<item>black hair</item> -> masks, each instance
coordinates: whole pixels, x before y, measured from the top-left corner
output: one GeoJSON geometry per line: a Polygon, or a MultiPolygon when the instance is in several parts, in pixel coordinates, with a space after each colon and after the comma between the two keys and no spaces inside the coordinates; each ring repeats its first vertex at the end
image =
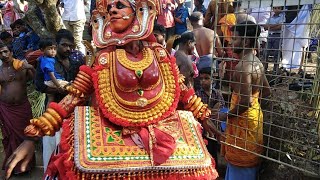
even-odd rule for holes
{"type": "Polygon", "coordinates": [[[282,10],[285,8],[283,6],[274,6],[271,8],[280,7],[281,11],[282,10]]]}
{"type": "Polygon", "coordinates": [[[205,0],[198,0],[199,4],[202,5],[204,1],[205,0]]]}
{"type": "Polygon", "coordinates": [[[189,16],[189,20],[192,22],[198,22],[202,17],[203,19],[203,14],[201,12],[197,11],[195,12],[194,12],[189,16]]]}
{"type": "Polygon", "coordinates": [[[46,39],[41,39],[39,43],[39,48],[43,50],[44,49],[47,47],[51,46],[56,45],[56,41],[55,43],[54,39],[48,38],[44,38],[46,39]]]}
{"type": "Polygon", "coordinates": [[[1,32],[0,35],[0,39],[3,40],[7,39],[8,38],[12,38],[12,36],[9,32],[5,31],[3,32],[1,32]]]}
{"type": "Polygon", "coordinates": [[[56,37],[56,43],[59,44],[61,40],[62,39],[66,39],[73,43],[74,43],[74,37],[71,31],[70,31],[66,29],[61,29],[57,32],[56,37]]]}
{"type": "Polygon", "coordinates": [[[183,33],[182,32],[181,36],[174,41],[174,46],[176,43],[176,45],[180,44],[184,44],[188,42],[188,41],[195,42],[195,37],[193,32],[188,31],[183,33]]]}
{"type": "Polygon", "coordinates": [[[26,25],[24,21],[21,19],[19,19],[15,21],[11,24],[10,25],[11,29],[13,30],[17,25],[24,26],[26,25]]]}
{"type": "Polygon", "coordinates": [[[2,48],[7,47],[11,53],[11,48],[9,46],[2,42],[0,42],[0,48],[2,48]]]}
{"type": "Polygon", "coordinates": [[[211,67],[203,67],[205,68],[202,68],[199,70],[199,74],[207,74],[211,76],[211,67]]]}
{"type": "Polygon", "coordinates": [[[165,36],[166,34],[166,30],[164,26],[156,23],[154,25],[153,31],[157,31],[161,33],[161,34],[165,36]]]}
{"type": "Polygon", "coordinates": [[[240,37],[245,37],[243,38],[249,39],[250,43],[249,47],[253,49],[256,43],[257,38],[260,36],[261,30],[260,26],[251,21],[245,21],[241,23],[236,25],[231,28],[231,31],[235,31],[238,32],[240,37]]]}

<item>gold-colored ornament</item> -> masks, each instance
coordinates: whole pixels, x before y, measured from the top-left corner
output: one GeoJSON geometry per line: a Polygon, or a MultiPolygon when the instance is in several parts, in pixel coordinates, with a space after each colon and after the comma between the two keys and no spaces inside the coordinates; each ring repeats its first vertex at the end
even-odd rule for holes
{"type": "MultiPolygon", "coordinates": [[[[131,123],[138,124],[147,122],[152,120],[163,115],[171,106],[175,98],[176,89],[175,84],[176,81],[174,77],[172,72],[172,68],[169,63],[160,63],[159,65],[161,74],[161,78],[164,84],[163,91],[159,97],[154,97],[155,100],[160,98],[158,102],[153,106],[144,110],[138,111],[134,108],[132,109],[128,107],[123,107],[124,103],[129,101],[120,102],[114,88],[114,81],[113,76],[116,71],[115,67],[115,56],[110,56],[112,64],[110,67],[97,72],[98,73],[99,93],[103,103],[105,109],[109,112],[115,115],[119,118],[126,122],[131,123]]],[[[131,106],[136,107],[136,104],[131,104],[136,102],[130,102],[130,107],[131,106]]],[[[147,103],[152,103],[150,98],[147,103]]]]}
{"type": "MultiPolygon", "coordinates": [[[[137,106],[137,105],[136,101],[128,101],[124,99],[118,95],[116,89],[115,90],[115,85],[118,87],[119,84],[116,78],[116,73],[112,73],[114,74],[109,77],[111,77],[111,81],[109,87],[111,87],[111,90],[112,94],[116,100],[117,101],[122,104],[124,105],[131,106],[137,106]]],[[[156,96],[152,98],[147,101],[147,105],[153,103],[158,100],[162,97],[163,99],[163,94],[164,94],[166,87],[165,89],[165,85],[163,82],[160,92],[158,92],[156,96]]],[[[110,71],[112,72],[116,72],[116,57],[112,56],[113,57],[112,64],[110,71]]],[[[161,78],[163,79],[162,75],[161,73],[161,78]]],[[[141,87],[136,87],[139,88],[141,87]]],[[[140,107],[142,107],[141,105],[140,107]]],[[[160,80],[159,81],[160,83],[160,80]]]]}
{"type": "Polygon", "coordinates": [[[103,57],[99,59],[99,63],[102,65],[104,65],[108,63],[108,59],[105,57],[103,57]]]}
{"type": "Polygon", "coordinates": [[[144,107],[148,104],[148,100],[145,98],[140,98],[136,101],[136,105],[140,107],[144,107]]]}
{"type": "Polygon", "coordinates": [[[132,32],[134,32],[135,33],[139,31],[139,26],[138,25],[134,25],[132,28],[132,32]]]}
{"type": "Polygon", "coordinates": [[[112,35],[113,34],[109,31],[107,31],[105,35],[105,37],[109,39],[112,35]]]}
{"type": "Polygon", "coordinates": [[[153,54],[151,49],[149,48],[145,48],[142,50],[143,56],[142,60],[136,62],[129,59],[128,58],[126,55],[126,51],[123,49],[117,49],[116,52],[116,57],[119,63],[126,68],[134,71],[139,70],[143,70],[147,68],[152,64],[153,60],[153,54]]]}
{"type": "Polygon", "coordinates": [[[161,58],[166,57],[166,53],[164,49],[160,49],[162,50],[159,50],[159,53],[160,57],[163,57],[161,58]]]}

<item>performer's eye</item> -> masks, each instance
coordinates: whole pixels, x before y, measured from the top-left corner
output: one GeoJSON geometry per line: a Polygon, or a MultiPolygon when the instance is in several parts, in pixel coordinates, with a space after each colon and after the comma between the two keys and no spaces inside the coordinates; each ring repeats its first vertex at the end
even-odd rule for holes
{"type": "Polygon", "coordinates": [[[121,2],[119,0],[116,4],[116,8],[119,9],[123,9],[129,7],[125,5],[121,2]]]}
{"type": "Polygon", "coordinates": [[[114,5],[107,5],[107,11],[109,12],[113,6],[114,5]]]}

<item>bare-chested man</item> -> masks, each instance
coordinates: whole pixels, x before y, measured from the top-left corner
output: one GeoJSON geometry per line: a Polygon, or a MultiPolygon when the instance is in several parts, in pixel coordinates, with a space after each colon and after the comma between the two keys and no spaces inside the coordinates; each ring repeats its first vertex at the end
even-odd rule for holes
{"type": "MultiPolygon", "coordinates": [[[[33,77],[35,70],[32,65],[22,61],[14,59],[10,50],[4,43],[0,43],[0,57],[2,64],[0,67],[0,125],[3,137],[3,141],[2,141],[5,153],[5,157],[4,162],[5,163],[7,159],[15,150],[26,138],[24,132],[25,127],[29,124],[29,120],[32,119],[32,115],[31,106],[28,100],[27,95],[27,81],[33,77]]],[[[17,166],[14,171],[15,175],[21,172],[20,167],[21,166],[17,166]]],[[[30,162],[26,170],[30,170],[33,162],[30,162]]],[[[4,165],[2,168],[4,169],[4,165]]]]}
{"type": "Polygon", "coordinates": [[[261,32],[260,27],[251,21],[247,21],[237,25],[232,28],[233,33],[233,38],[234,52],[238,54],[240,58],[238,64],[236,65],[231,84],[233,91],[230,106],[230,110],[228,114],[219,113],[215,118],[221,120],[227,119],[226,139],[226,143],[248,150],[244,151],[227,145],[223,148],[224,156],[228,163],[227,172],[225,178],[226,180],[245,179],[256,179],[259,163],[259,157],[251,152],[258,154],[263,153],[263,114],[259,102],[259,98],[268,96],[270,93],[269,84],[266,78],[263,65],[258,58],[254,55],[255,43],[257,38],[261,32]]]}
{"type": "MultiPolygon", "coordinates": [[[[217,66],[217,61],[213,62],[213,58],[216,57],[222,57],[224,56],[224,52],[218,35],[214,31],[203,26],[203,16],[201,12],[193,12],[189,19],[193,27],[193,32],[195,36],[196,40],[196,49],[199,56],[200,57],[196,64],[198,70],[200,71],[204,68],[207,67],[211,67],[212,64],[214,64],[213,67],[216,68],[217,66]]],[[[201,89],[200,88],[200,81],[197,77],[194,82],[194,88],[197,90],[201,89]]]]}
{"type": "Polygon", "coordinates": [[[193,12],[191,16],[189,17],[191,24],[193,27],[193,32],[195,36],[196,40],[196,49],[200,59],[197,65],[198,70],[202,69],[204,67],[210,67],[213,59],[213,57],[223,57],[224,53],[219,37],[213,30],[204,27],[203,24],[203,16],[201,12],[193,12]],[[213,55],[214,52],[215,54],[213,55]],[[214,51],[215,48],[215,52],[214,51]]]}

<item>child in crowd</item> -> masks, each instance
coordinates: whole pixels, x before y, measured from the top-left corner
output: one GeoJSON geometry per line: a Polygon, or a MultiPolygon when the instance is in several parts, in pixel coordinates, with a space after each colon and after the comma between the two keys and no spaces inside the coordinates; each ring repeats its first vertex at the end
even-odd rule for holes
{"type": "Polygon", "coordinates": [[[175,11],[174,13],[175,27],[175,34],[176,34],[180,35],[186,31],[187,31],[187,19],[189,15],[188,9],[184,6],[184,4],[185,0],[176,0],[178,6],[175,11]]]}
{"type": "MultiPolygon", "coordinates": [[[[268,30],[268,38],[267,43],[266,60],[268,59],[269,55],[273,55],[273,60],[274,64],[273,73],[276,74],[279,68],[279,66],[281,51],[282,37],[281,39],[282,24],[284,23],[285,19],[284,15],[280,12],[282,12],[282,7],[273,7],[273,11],[274,15],[270,17],[267,21],[266,25],[264,25],[264,28],[268,30]]],[[[265,68],[267,69],[268,65],[266,62],[265,68]]]]}
{"type": "Polygon", "coordinates": [[[155,24],[154,26],[153,33],[156,38],[158,43],[161,44],[165,49],[166,47],[166,30],[164,26],[159,24],[155,24]]]}
{"type": "Polygon", "coordinates": [[[12,49],[13,36],[8,32],[6,31],[4,31],[0,33],[0,40],[10,49],[12,49]]]}
{"type": "MultiPolygon", "coordinates": [[[[203,100],[201,101],[209,105],[209,108],[214,109],[220,107],[225,107],[225,102],[221,93],[216,88],[215,90],[216,84],[215,78],[218,78],[218,73],[213,73],[213,77],[214,79],[211,79],[211,67],[205,67],[199,70],[200,87],[201,86],[200,90],[196,91],[197,96],[198,96],[203,100]],[[210,89],[210,88],[212,84],[212,89],[210,89]],[[211,99],[210,96],[210,92],[211,91],[211,99]]],[[[209,152],[215,160],[217,164],[218,161],[217,157],[218,149],[218,145],[217,141],[210,139],[205,136],[204,138],[208,141],[207,148],[209,152]]],[[[206,132],[203,133],[206,134],[206,132]]],[[[218,138],[220,137],[215,137],[218,138]]]]}
{"type": "MultiPolygon", "coordinates": [[[[56,88],[59,90],[63,91],[65,86],[69,84],[69,82],[64,80],[63,76],[59,74],[55,71],[55,66],[56,58],[55,60],[56,52],[56,45],[54,41],[55,40],[47,39],[43,39],[45,40],[41,40],[39,46],[44,55],[39,58],[40,63],[40,67],[44,74],[44,84],[48,86],[49,87],[56,88]]],[[[48,103],[54,101],[54,95],[48,94],[47,93],[48,99],[48,103]]]]}
{"type": "Polygon", "coordinates": [[[25,53],[26,53],[28,49],[27,48],[29,39],[28,39],[29,37],[27,36],[28,30],[23,20],[19,19],[10,25],[13,35],[14,38],[12,42],[12,49],[13,57],[20,60],[25,60],[25,53]]]}

